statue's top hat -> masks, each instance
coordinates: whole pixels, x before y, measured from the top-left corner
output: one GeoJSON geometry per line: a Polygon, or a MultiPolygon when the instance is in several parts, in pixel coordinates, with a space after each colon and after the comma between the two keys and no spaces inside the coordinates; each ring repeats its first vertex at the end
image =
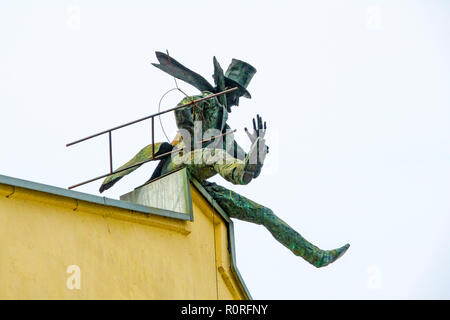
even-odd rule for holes
{"type": "Polygon", "coordinates": [[[224,77],[226,85],[231,87],[238,86],[243,96],[248,98],[252,98],[250,94],[246,89],[249,83],[256,72],[256,70],[254,67],[247,63],[237,59],[233,59],[227,70],[224,77]]]}

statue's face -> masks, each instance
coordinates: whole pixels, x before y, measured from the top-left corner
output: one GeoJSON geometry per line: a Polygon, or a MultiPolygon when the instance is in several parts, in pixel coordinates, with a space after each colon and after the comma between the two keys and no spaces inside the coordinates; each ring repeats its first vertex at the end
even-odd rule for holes
{"type": "Polygon", "coordinates": [[[240,95],[237,91],[235,91],[230,93],[226,95],[227,99],[227,105],[228,107],[237,106],[239,105],[239,101],[240,95]]]}

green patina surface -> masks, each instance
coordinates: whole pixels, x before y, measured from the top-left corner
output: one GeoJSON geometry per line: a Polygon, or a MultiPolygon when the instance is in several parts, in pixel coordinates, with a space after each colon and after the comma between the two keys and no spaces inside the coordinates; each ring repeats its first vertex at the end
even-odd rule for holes
{"type": "MultiPolygon", "coordinates": [[[[185,136],[203,138],[208,130],[214,129],[216,133],[225,133],[231,129],[226,123],[232,106],[237,105],[241,96],[251,97],[246,88],[256,70],[244,62],[234,59],[224,76],[222,69],[214,57],[214,79],[216,86],[212,86],[202,77],[183,66],[175,60],[162,53],[156,53],[160,64],[153,64],[160,69],[179,79],[186,81],[200,90],[201,94],[183,99],[178,105],[183,105],[195,100],[237,85],[239,90],[217,98],[211,98],[175,111],[176,124],[180,130],[188,133],[171,144],[155,144],[155,155],[161,154],[174,149],[182,150],[162,159],[154,173],[152,179],[163,174],[185,167],[189,175],[198,180],[211,196],[230,217],[264,226],[273,236],[277,240],[296,255],[301,257],[316,267],[323,267],[333,262],[345,253],[349,245],[333,250],[323,250],[310,243],[286,223],[274,214],[272,210],[219,185],[206,181],[217,173],[232,184],[247,184],[259,175],[268,149],[265,145],[264,138],[266,125],[259,116],[253,120],[254,134],[246,131],[252,143],[251,150],[247,153],[235,142],[233,134],[228,134],[224,140],[217,138],[211,141],[205,142],[197,146],[192,139],[187,140],[185,136]],[[248,161],[257,154],[257,163],[248,161]],[[262,153],[263,157],[258,157],[262,153]]],[[[141,150],[135,157],[120,168],[125,168],[140,162],[151,159],[153,146],[149,145],[141,150]]],[[[109,177],[103,183],[99,191],[106,190],[124,176],[135,170],[138,166],[109,177]]]]}
{"type": "Polygon", "coordinates": [[[242,196],[235,192],[211,182],[203,181],[202,185],[219,205],[230,217],[264,226],[273,236],[276,239],[296,255],[301,257],[316,267],[322,267],[327,265],[334,261],[346,252],[349,246],[348,244],[338,249],[330,250],[322,250],[309,242],[285,222],[274,214],[272,210],[242,196]]]}
{"type": "MultiPolygon", "coordinates": [[[[168,148],[161,147],[165,145],[162,143],[157,143],[153,146],[152,144],[148,145],[140,150],[132,159],[117,169],[116,171],[127,168],[150,159],[152,158],[153,148],[155,149],[155,157],[163,153],[167,152],[168,148]]],[[[108,189],[114,185],[118,181],[123,177],[129,174],[141,166],[135,166],[128,169],[109,176],[104,180],[99,190],[101,194],[101,192],[108,189]]]]}

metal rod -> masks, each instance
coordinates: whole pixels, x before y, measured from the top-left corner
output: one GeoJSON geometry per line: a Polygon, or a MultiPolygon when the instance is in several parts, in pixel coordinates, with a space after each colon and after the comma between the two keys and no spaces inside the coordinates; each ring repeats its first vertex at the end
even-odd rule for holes
{"type": "Polygon", "coordinates": [[[163,111],[132,121],[112,128],[89,136],[70,143],[66,144],[66,148],[73,145],[90,139],[115,130],[140,122],[172,111],[189,106],[208,99],[237,90],[238,86],[233,88],[229,89],[195,100],[194,100],[186,104],[179,106],[163,111]]]}
{"type": "MultiPolygon", "coordinates": [[[[186,148],[179,148],[181,149],[176,149],[166,153],[157,156],[150,159],[146,160],[125,168],[120,169],[114,172],[102,175],[88,180],[72,186],[68,187],[69,190],[86,184],[109,176],[118,173],[122,172],[135,167],[160,158],[173,153],[178,152],[186,148]]],[[[237,130],[235,129],[207,139],[201,141],[201,143],[207,142],[214,139],[236,132],[237,130]]]]}
{"type": "Polygon", "coordinates": [[[154,117],[151,118],[152,135],[152,158],[156,157],[155,156],[155,154],[154,149],[155,151],[154,142],[154,117]]]}
{"type": "Polygon", "coordinates": [[[178,149],[159,155],[155,157],[138,163],[128,167],[118,170],[114,172],[105,174],[88,180],[84,182],[68,187],[69,190],[83,185],[109,176],[133,168],[137,166],[139,166],[148,162],[154,160],[172,153],[181,151],[183,148],[182,149],[178,149]]]}
{"type": "Polygon", "coordinates": [[[109,131],[109,152],[110,168],[110,173],[114,172],[113,171],[113,167],[112,152],[112,133],[113,132],[109,131]]]}

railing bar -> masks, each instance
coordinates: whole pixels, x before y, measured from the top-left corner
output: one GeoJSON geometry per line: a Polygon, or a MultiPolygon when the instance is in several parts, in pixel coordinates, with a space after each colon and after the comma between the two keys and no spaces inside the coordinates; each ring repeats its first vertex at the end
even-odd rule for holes
{"type": "Polygon", "coordinates": [[[163,114],[169,112],[182,108],[186,107],[190,105],[195,104],[202,101],[224,94],[234,91],[238,89],[238,87],[234,87],[229,89],[213,94],[207,96],[196,100],[190,101],[190,102],[183,105],[168,109],[152,115],[153,116],[158,116],[163,114]]]}
{"type": "MultiPolygon", "coordinates": [[[[135,167],[160,158],[173,153],[182,151],[185,147],[182,148],[173,150],[144,161],[138,163],[133,165],[116,171],[111,173],[105,174],[78,184],[68,187],[69,190],[86,184],[109,176],[135,167]]],[[[207,139],[201,141],[201,143],[207,142],[209,141],[217,138],[223,136],[236,132],[237,130],[235,129],[207,139]]]]}
{"type": "Polygon", "coordinates": [[[103,178],[107,177],[114,174],[122,172],[135,167],[146,163],[150,161],[155,160],[159,158],[175,152],[178,152],[184,149],[182,148],[183,149],[178,149],[159,155],[155,157],[138,163],[128,167],[118,170],[114,172],[105,174],[97,177],[78,184],[72,186],[67,189],[72,189],[97,180],[103,178]]]}
{"type": "Polygon", "coordinates": [[[90,139],[112,131],[114,131],[133,124],[146,120],[150,118],[164,114],[178,109],[183,108],[202,101],[218,96],[224,94],[234,91],[238,89],[238,87],[233,87],[235,88],[228,89],[221,92],[209,95],[209,96],[194,100],[186,104],[179,106],[150,115],[118,126],[112,128],[86,137],[70,143],[66,144],[66,148],[73,145],[90,139]]]}

